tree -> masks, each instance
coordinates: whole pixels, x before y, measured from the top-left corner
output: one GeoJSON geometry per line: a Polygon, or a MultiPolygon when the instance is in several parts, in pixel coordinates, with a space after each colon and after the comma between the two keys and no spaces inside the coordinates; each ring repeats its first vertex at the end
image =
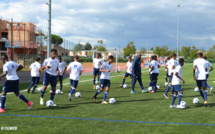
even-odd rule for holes
{"type": "Polygon", "coordinates": [[[149,50],[153,51],[155,49],[153,47],[149,50]]]}
{"type": "Polygon", "coordinates": [[[101,45],[102,43],[103,45],[103,40],[98,40],[97,43],[101,45]]]}
{"type": "MultiPolygon", "coordinates": [[[[63,39],[59,36],[54,34],[51,34],[51,44],[55,45],[54,46],[55,49],[55,46],[58,46],[62,44],[63,43],[63,39]]],[[[47,39],[47,36],[45,36],[45,39],[47,39]]]]}
{"type": "Polygon", "coordinates": [[[155,54],[159,56],[160,56],[160,52],[161,48],[158,46],[156,46],[154,51],[152,52],[155,54]]]}
{"type": "Polygon", "coordinates": [[[144,47],[143,46],[140,50],[141,55],[142,54],[146,53],[146,48],[144,47]]]}
{"type": "Polygon", "coordinates": [[[88,41],[84,47],[84,50],[91,50],[92,48],[92,46],[88,41]]]}
{"type": "Polygon", "coordinates": [[[190,59],[194,60],[192,59],[197,58],[197,53],[198,49],[194,46],[192,46],[190,53],[190,59]]]}
{"type": "Polygon", "coordinates": [[[84,47],[80,42],[74,46],[73,50],[78,52],[82,50],[83,50],[84,47]]]}
{"type": "Polygon", "coordinates": [[[176,50],[169,50],[167,53],[168,58],[169,57],[174,53],[176,53],[176,50]]]}
{"type": "Polygon", "coordinates": [[[213,45],[213,46],[209,48],[209,50],[206,54],[207,57],[210,58],[215,58],[215,52],[214,54],[215,50],[215,45],[213,45]]]}
{"type": "Polygon", "coordinates": [[[102,45],[97,45],[93,47],[95,48],[94,49],[98,51],[107,51],[107,49],[102,45]]]}
{"type": "Polygon", "coordinates": [[[131,54],[135,54],[136,53],[136,49],[133,41],[130,41],[124,49],[124,56],[130,56],[131,54]]]}
{"type": "Polygon", "coordinates": [[[191,50],[190,46],[186,47],[187,46],[182,46],[181,53],[184,59],[186,59],[190,56],[190,52],[191,50]]]}
{"type": "Polygon", "coordinates": [[[161,48],[160,49],[160,56],[164,56],[163,57],[167,56],[168,50],[168,46],[166,45],[161,48]]]}

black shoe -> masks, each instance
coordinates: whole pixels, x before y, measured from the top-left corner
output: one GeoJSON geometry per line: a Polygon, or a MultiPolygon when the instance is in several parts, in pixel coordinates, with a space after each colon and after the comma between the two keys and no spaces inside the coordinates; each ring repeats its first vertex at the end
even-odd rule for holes
{"type": "Polygon", "coordinates": [[[93,96],[94,102],[98,103],[97,102],[96,96],[93,96]]]}
{"type": "Polygon", "coordinates": [[[34,91],[32,91],[32,94],[36,94],[36,92],[34,91]]]}
{"type": "Polygon", "coordinates": [[[28,95],[30,91],[30,90],[29,88],[27,91],[28,95]]]}

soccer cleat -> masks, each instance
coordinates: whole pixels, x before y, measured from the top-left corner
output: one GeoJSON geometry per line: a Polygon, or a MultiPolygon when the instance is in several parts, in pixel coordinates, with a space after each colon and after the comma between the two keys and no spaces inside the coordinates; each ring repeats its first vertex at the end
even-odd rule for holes
{"type": "Polygon", "coordinates": [[[30,90],[29,88],[27,91],[28,95],[30,91],[30,90]]]}
{"type": "Polygon", "coordinates": [[[94,85],[93,89],[96,89],[96,85],[94,85]]]}
{"type": "Polygon", "coordinates": [[[134,90],[131,90],[132,95],[133,94],[138,93],[134,90]]]}
{"type": "Polygon", "coordinates": [[[174,105],[170,105],[170,108],[176,108],[176,106],[174,105]]]}
{"type": "Polygon", "coordinates": [[[28,102],[27,104],[28,106],[28,110],[30,110],[32,108],[33,104],[32,102],[28,102]]]}
{"type": "Polygon", "coordinates": [[[173,97],[174,94],[172,92],[171,96],[173,97]]]}
{"type": "Polygon", "coordinates": [[[36,92],[34,91],[32,91],[32,94],[36,94],[36,92]]]}
{"type": "Polygon", "coordinates": [[[97,102],[96,96],[93,96],[94,102],[98,103],[97,102]]]}
{"type": "Polygon", "coordinates": [[[60,93],[61,94],[63,94],[62,90],[60,93]]]}
{"type": "Polygon", "coordinates": [[[5,109],[0,109],[0,113],[5,113],[5,109]]]}
{"type": "Polygon", "coordinates": [[[51,95],[52,91],[52,90],[50,90],[49,92],[51,95]]]}
{"type": "Polygon", "coordinates": [[[44,105],[44,99],[42,98],[40,98],[40,105],[44,105]]]}
{"type": "Polygon", "coordinates": [[[213,87],[210,88],[210,93],[212,93],[213,87]]]}
{"type": "Polygon", "coordinates": [[[53,103],[53,107],[56,107],[58,105],[54,104],[53,103]]]}
{"type": "Polygon", "coordinates": [[[123,87],[122,83],[120,86],[121,87],[123,87]]]}
{"type": "Polygon", "coordinates": [[[154,93],[154,91],[150,91],[149,93],[154,93]]]}
{"type": "Polygon", "coordinates": [[[166,99],[170,99],[169,98],[167,94],[163,94],[163,95],[166,99]]]}
{"type": "Polygon", "coordinates": [[[68,95],[69,101],[72,101],[73,98],[70,92],[68,95]]]}
{"type": "Polygon", "coordinates": [[[148,91],[149,90],[143,89],[142,88],[142,93],[144,93],[148,91]]]}
{"type": "Polygon", "coordinates": [[[102,101],[102,104],[108,104],[108,102],[106,101],[102,101]]]}
{"type": "Polygon", "coordinates": [[[181,109],[183,109],[186,108],[181,105],[177,105],[176,108],[181,109]]]}
{"type": "Polygon", "coordinates": [[[205,101],[204,103],[204,107],[205,105],[207,108],[208,104],[208,101],[205,101]]]}

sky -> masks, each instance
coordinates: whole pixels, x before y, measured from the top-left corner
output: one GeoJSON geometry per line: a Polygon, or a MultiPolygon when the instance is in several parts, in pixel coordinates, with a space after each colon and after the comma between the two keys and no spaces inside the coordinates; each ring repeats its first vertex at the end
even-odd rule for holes
{"type": "MultiPolygon", "coordinates": [[[[84,43],[89,42],[93,45],[97,45],[97,40],[103,39],[105,46],[109,49],[121,49],[125,47],[129,41],[134,41],[137,50],[143,47],[147,49],[152,47],[168,45],[169,49],[176,49],[177,41],[177,18],[179,15],[179,47],[184,46],[195,46],[200,49],[204,48],[206,50],[215,43],[215,0],[52,0],[52,34],[56,34],[67,40],[75,43],[82,42],[84,43]],[[181,4],[180,8],[177,6],[179,2],[181,4]]],[[[47,34],[48,21],[47,23],[48,13],[48,7],[45,3],[49,0],[0,0],[0,16],[7,19],[13,18],[14,21],[33,22],[47,34]]]]}

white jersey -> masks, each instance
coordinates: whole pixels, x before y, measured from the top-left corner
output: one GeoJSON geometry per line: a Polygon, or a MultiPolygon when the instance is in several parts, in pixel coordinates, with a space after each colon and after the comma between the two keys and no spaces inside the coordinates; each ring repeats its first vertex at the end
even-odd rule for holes
{"type": "MultiPolygon", "coordinates": [[[[109,64],[108,62],[104,62],[101,67],[103,70],[112,70],[113,66],[113,64],[109,64]]],[[[110,72],[101,72],[100,80],[101,79],[105,79],[110,80],[110,72]]]]}
{"type": "Polygon", "coordinates": [[[207,67],[206,63],[207,64],[206,60],[203,59],[203,58],[199,58],[195,60],[194,61],[194,66],[196,66],[196,71],[195,69],[196,75],[196,80],[206,80],[206,65],[207,67]]]}
{"type": "Polygon", "coordinates": [[[35,62],[30,65],[31,73],[31,77],[40,77],[39,69],[41,69],[41,64],[39,62],[35,62]]]}
{"type": "Polygon", "coordinates": [[[209,61],[206,60],[206,66],[207,70],[206,74],[209,74],[210,73],[209,68],[213,66],[212,65],[209,61]]]}
{"type": "Polygon", "coordinates": [[[157,61],[153,60],[152,60],[150,64],[151,64],[151,68],[154,67],[154,70],[151,71],[151,74],[155,73],[159,73],[158,65],[159,65],[157,61]]]}
{"type": "Polygon", "coordinates": [[[174,69],[172,69],[172,66],[176,67],[175,68],[179,65],[177,61],[173,59],[170,59],[168,65],[169,63],[169,69],[168,67],[169,71],[170,72],[168,72],[170,76],[172,73],[174,73],[174,69]]]}
{"type": "Polygon", "coordinates": [[[78,62],[72,62],[68,65],[68,69],[71,70],[70,75],[70,79],[75,80],[77,80],[78,82],[80,75],[80,73],[83,69],[82,64],[78,62]]]}
{"type": "Polygon", "coordinates": [[[16,70],[20,65],[17,63],[13,61],[10,61],[6,62],[3,66],[3,72],[7,72],[6,79],[9,80],[18,80],[19,78],[17,75],[16,70]]]}
{"type": "Polygon", "coordinates": [[[59,65],[59,60],[55,58],[56,59],[48,58],[46,59],[45,60],[42,65],[45,66],[51,66],[51,68],[50,69],[46,68],[46,73],[50,74],[51,75],[57,76],[57,69],[59,65]]]}
{"type": "Polygon", "coordinates": [[[59,66],[58,67],[59,71],[59,75],[61,75],[62,77],[64,70],[64,68],[67,67],[66,63],[64,61],[60,61],[62,62],[59,62],[59,66]]]}
{"type": "Polygon", "coordinates": [[[131,69],[132,71],[132,62],[130,62],[128,61],[126,65],[127,69],[127,73],[131,74],[132,73],[131,69]]]}
{"type": "Polygon", "coordinates": [[[100,58],[99,59],[95,58],[94,60],[93,58],[93,62],[94,68],[100,69],[98,68],[100,68],[102,63],[104,63],[104,60],[100,58]]]}
{"type": "Polygon", "coordinates": [[[172,85],[180,85],[180,81],[182,81],[174,74],[178,73],[179,76],[182,77],[182,67],[179,65],[175,68],[172,81],[172,85]]]}

